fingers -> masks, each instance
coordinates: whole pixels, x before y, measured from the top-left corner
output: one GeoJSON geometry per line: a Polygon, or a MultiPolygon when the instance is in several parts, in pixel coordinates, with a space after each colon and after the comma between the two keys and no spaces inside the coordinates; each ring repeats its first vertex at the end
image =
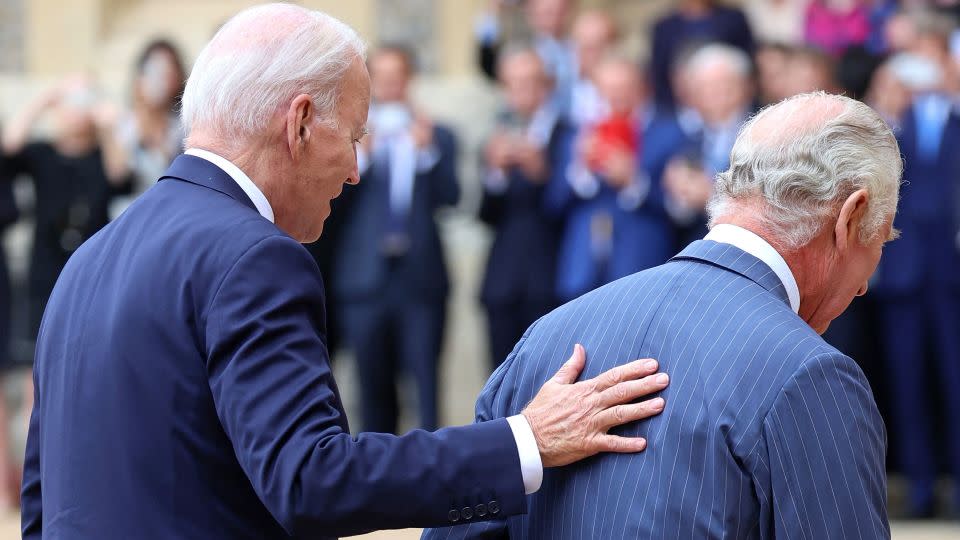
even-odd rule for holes
{"type": "Polygon", "coordinates": [[[599,426],[605,430],[617,426],[651,417],[663,411],[664,405],[664,400],[660,397],[636,403],[617,405],[605,410],[596,416],[599,426]]]}
{"type": "Polygon", "coordinates": [[[656,372],[658,365],[655,359],[641,359],[622,365],[613,368],[599,375],[588,382],[592,382],[597,390],[602,391],[612,387],[624,381],[638,379],[652,374],[656,372]]]}
{"type": "Polygon", "coordinates": [[[646,439],[639,437],[626,437],[611,435],[604,435],[597,439],[597,452],[631,453],[640,452],[646,449],[647,443],[646,439]]]}
{"type": "Polygon", "coordinates": [[[585,364],[585,350],[579,343],[574,346],[574,350],[570,358],[557,372],[553,377],[553,381],[560,384],[570,384],[574,383],[581,372],[585,364]]]}
{"type": "Polygon", "coordinates": [[[669,376],[663,372],[658,374],[651,375],[638,380],[628,380],[617,384],[600,393],[600,405],[607,407],[632,401],[637,399],[662,390],[669,384],[669,376]]]}

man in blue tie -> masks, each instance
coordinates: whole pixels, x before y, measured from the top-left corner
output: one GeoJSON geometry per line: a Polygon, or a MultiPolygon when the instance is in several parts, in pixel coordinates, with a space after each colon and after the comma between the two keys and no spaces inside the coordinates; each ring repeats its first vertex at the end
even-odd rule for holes
{"type": "MultiPolygon", "coordinates": [[[[801,95],[764,110],[745,126],[731,153],[731,168],[719,175],[710,209],[712,230],[666,264],[613,282],[553,311],[530,328],[513,353],[488,382],[476,404],[479,422],[509,415],[521,409],[558,364],[547,350],[576,342],[585,343],[592,356],[654,355],[671,373],[671,386],[661,394],[671,403],[662,415],[647,423],[625,426],[619,433],[652,437],[661,442],[640,456],[602,456],[545,475],[542,489],[528,498],[529,511],[525,516],[426,532],[425,538],[657,539],[784,538],[889,538],[886,504],[885,430],[867,382],[855,362],[827,344],[820,336],[856,295],[863,295],[887,240],[897,236],[892,228],[902,168],[898,146],[891,130],[871,108],[848,98],[820,93],[801,95]]],[[[599,361],[586,371],[612,365],[599,361]]]]}
{"type": "Polygon", "coordinates": [[[272,4],[248,9],[226,23],[198,57],[183,96],[182,116],[188,133],[186,155],[178,157],[158,183],[72,255],[52,293],[38,338],[34,375],[35,401],[27,443],[22,500],[23,539],[201,539],[328,538],[380,529],[480,521],[525,511],[524,494],[538,490],[544,467],[562,466],[602,451],[636,452],[645,448],[645,440],[607,433],[611,427],[660,412],[664,401],[627,402],[665,387],[651,377],[656,362],[634,362],[591,380],[575,382],[585,363],[582,347],[520,415],[483,424],[396,436],[376,432],[352,438],[326,354],[324,290],[316,263],[301,243],[317,240],[333,200],[347,184],[358,184],[357,145],[363,135],[371,91],[362,42],[353,30],[329,16],[289,4],[272,4]]]}

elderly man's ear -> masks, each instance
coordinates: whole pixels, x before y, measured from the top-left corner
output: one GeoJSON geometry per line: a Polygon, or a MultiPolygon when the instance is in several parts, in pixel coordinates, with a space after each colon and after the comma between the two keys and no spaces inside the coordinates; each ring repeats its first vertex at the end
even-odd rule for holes
{"type": "Polygon", "coordinates": [[[851,194],[843,203],[835,226],[835,240],[838,251],[844,252],[860,243],[859,232],[869,206],[869,192],[865,189],[861,189],[851,194]]]}
{"type": "Polygon", "coordinates": [[[295,97],[288,108],[286,115],[287,141],[289,150],[293,159],[298,159],[304,150],[304,146],[309,140],[312,134],[310,124],[315,112],[312,97],[306,94],[301,94],[295,97]]]}

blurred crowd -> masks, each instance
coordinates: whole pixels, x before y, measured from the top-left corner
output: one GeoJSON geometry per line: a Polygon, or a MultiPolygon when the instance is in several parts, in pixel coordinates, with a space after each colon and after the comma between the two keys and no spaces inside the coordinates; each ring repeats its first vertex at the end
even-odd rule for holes
{"type": "MultiPolygon", "coordinates": [[[[892,462],[908,478],[908,515],[932,517],[938,507],[934,480],[944,471],[960,482],[960,156],[960,37],[957,27],[960,2],[952,0],[745,0],[736,7],[708,0],[680,0],[648,29],[644,58],[629,54],[622,25],[609,12],[579,9],[574,0],[494,0],[476,20],[477,66],[503,98],[477,163],[483,194],[478,216],[494,234],[478,298],[486,314],[491,371],[506,358],[532,322],[556,306],[615,279],[662,263],[705,232],[714,176],[728,167],[729,153],[741,124],[762,106],[803,92],[842,92],[874,106],[896,130],[906,164],[897,225],[903,236],[888,247],[868,292],[828,331],[827,340],[862,363],[887,419],[892,462]]],[[[371,51],[372,100],[366,135],[357,149],[362,183],[347,188],[334,204],[321,241],[309,246],[323,273],[329,297],[328,348],[349,348],[357,362],[363,430],[397,431],[399,375],[405,373],[414,381],[419,426],[438,428],[438,367],[450,286],[435,211],[457,204],[460,196],[458,134],[433,118],[410,97],[417,61],[406,44],[384,44],[371,51]]],[[[70,253],[153,184],[182,148],[183,132],[176,114],[188,67],[171,42],[151,42],[136,61],[127,107],[104,100],[89,77],[74,76],[25,105],[3,125],[0,194],[0,226],[8,227],[20,219],[11,180],[28,177],[34,187],[33,234],[24,309],[13,310],[5,256],[0,258],[0,359],[13,363],[10,345],[12,314],[35,337],[47,297],[70,253]],[[52,128],[38,137],[35,128],[46,115],[52,128]]],[[[0,464],[0,506],[16,499],[14,468],[0,464]]],[[[0,452],[10,447],[2,434],[0,452]]],[[[0,422],[7,415],[0,398],[0,422]]],[[[959,487],[953,505],[960,510],[959,487]]]]}

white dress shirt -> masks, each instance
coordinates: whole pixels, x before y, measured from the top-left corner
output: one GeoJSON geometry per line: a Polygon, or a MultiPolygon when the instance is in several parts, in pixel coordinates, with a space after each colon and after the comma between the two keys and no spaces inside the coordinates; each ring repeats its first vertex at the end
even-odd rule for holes
{"type": "Polygon", "coordinates": [[[210,151],[194,148],[190,148],[183,153],[204,159],[212,163],[228,174],[241,188],[254,204],[259,213],[265,218],[271,222],[275,222],[275,217],[271,205],[262,192],[250,178],[241,170],[235,165],[228,160],[210,151]]]}
{"type": "MultiPolygon", "coordinates": [[[[517,445],[523,482],[526,494],[531,494],[539,490],[542,484],[543,472],[543,467],[535,437],[529,423],[524,416],[521,414],[506,418],[517,445]]],[[[261,191],[244,172],[228,160],[212,152],[200,149],[192,148],[187,150],[185,154],[201,158],[211,162],[229,175],[241,188],[253,202],[260,214],[269,221],[274,222],[274,214],[269,202],[261,191]]]]}
{"type": "Polygon", "coordinates": [[[781,281],[786,291],[792,310],[797,314],[800,306],[800,298],[798,286],[794,276],[788,265],[781,255],[767,242],[763,238],[748,230],[732,224],[720,224],[713,227],[704,239],[727,244],[734,246],[757,258],[771,268],[781,281]]]}

